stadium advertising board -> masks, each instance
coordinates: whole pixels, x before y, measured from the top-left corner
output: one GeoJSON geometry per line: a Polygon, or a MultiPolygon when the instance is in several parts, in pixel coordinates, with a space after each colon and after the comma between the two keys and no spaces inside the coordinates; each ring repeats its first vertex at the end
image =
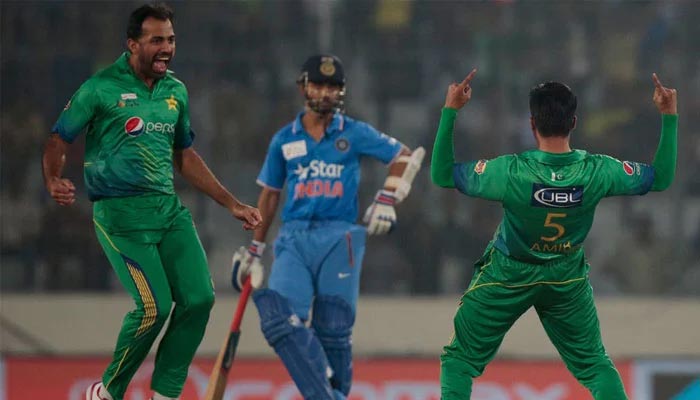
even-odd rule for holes
{"type": "MultiPolygon", "coordinates": [[[[45,398],[56,398],[72,400],[82,400],[85,387],[98,379],[108,360],[104,358],[11,358],[5,358],[5,400],[23,400],[45,398]]],[[[587,391],[578,384],[559,361],[512,361],[498,360],[489,365],[483,377],[476,381],[472,398],[478,400],[575,400],[589,398],[587,391]]],[[[350,400],[439,400],[439,364],[438,360],[414,359],[360,359],[355,362],[355,378],[350,400]]],[[[280,362],[276,360],[258,360],[242,359],[236,361],[229,376],[229,384],[223,400],[301,400],[297,391],[280,362]]],[[[213,363],[212,359],[198,359],[192,366],[182,399],[199,399],[204,393],[213,363]]],[[[150,397],[149,381],[153,363],[147,361],[134,378],[125,400],[146,400],[150,397]]],[[[627,386],[631,388],[631,370],[629,362],[618,362],[618,366],[627,386]]]]}
{"type": "Polygon", "coordinates": [[[700,400],[700,360],[648,360],[646,361],[637,361],[633,372],[635,385],[636,400],[658,400],[662,399],[679,400],[700,400]]]}

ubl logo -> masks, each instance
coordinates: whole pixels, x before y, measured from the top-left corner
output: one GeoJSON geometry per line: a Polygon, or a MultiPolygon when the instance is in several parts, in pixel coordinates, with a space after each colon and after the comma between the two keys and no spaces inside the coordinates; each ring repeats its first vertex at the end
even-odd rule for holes
{"type": "Polygon", "coordinates": [[[583,186],[561,187],[548,187],[541,184],[533,184],[532,198],[531,205],[537,207],[568,208],[577,207],[581,205],[583,198],[583,186]]]}

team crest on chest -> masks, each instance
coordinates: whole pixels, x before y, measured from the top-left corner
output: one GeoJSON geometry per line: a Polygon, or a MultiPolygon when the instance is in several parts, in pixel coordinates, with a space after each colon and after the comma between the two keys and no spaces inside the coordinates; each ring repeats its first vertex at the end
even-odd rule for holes
{"type": "Polygon", "coordinates": [[[167,102],[168,110],[172,110],[177,111],[178,107],[178,103],[176,99],[175,100],[174,95],[171,95],[170,98],[166,99],[165,100],[166,104],[167,102]]]}
{"type": "Polygon", "coordinates": [[[338,138],[335,142],[335,147],[338,151],[343,152],[347,152],[350,146],[349,142],[346,138],[342,137],[338,138]]]}

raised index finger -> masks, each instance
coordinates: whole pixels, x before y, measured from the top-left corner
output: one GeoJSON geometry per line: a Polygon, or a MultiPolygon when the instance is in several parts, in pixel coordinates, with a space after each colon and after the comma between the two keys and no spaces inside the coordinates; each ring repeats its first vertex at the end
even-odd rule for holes
{"type": "Polygon", "coordinates": [[[476,74],[477,70],[475,67],[465,78],[460,84],[460,86],[467,86],[476,74]]]}
{"type": "Polygon", "coordinates": [[[652,76],[652,78],[656,87],[663,90],[664,88],[657,75],[655,74],[657,73],[653,73],[652,76]]]}

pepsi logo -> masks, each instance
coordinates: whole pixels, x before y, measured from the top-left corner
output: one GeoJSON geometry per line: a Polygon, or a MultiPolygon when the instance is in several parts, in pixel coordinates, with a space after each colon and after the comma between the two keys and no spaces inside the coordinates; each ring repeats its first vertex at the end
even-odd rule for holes
{"type": "Polygon", "coordinates": [[[630,176],[634,174],[635,169],[631,162],[627,161],[624,161],[623,164],[623,168],[625,173],[630,176]]]}
{"type": "Polygon", "coordinates": [[[138,136],[143,133],[144,129],[144,122],[141,118],[137,117],[131,117],[126,121],[125,126],[125,132],[130,136],[134,137],[138,136]]]}

